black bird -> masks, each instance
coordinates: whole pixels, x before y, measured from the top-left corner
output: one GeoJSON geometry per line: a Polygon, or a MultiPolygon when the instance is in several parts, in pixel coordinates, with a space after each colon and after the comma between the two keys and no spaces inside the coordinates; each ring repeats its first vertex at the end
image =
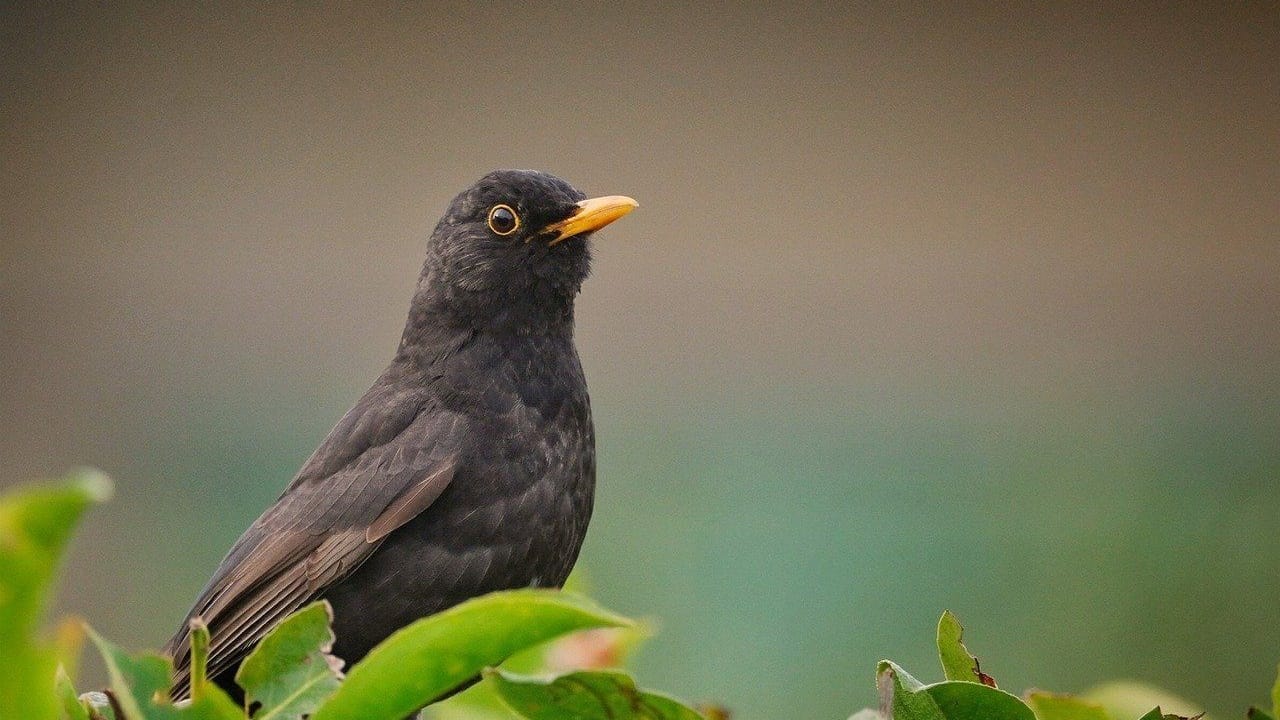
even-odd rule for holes
{"type": "MultiPolygon", "coordinates": [[[[280,496],[235,543],[187,615],[204,619],[211,631],[209,678],[239,698],[233,677],[242,659],[282,618],[316,598],[328,599],[334,609],[335,655],[352,664],[398,628],[485,592],[521,587],[561,587],[576,559],[592,512],[595,478],[594,434],[586,384],[573,338],[574,300],[590,268],[589,234],[636,208],[635,200],[620,195],[591,199],[561,179],[540,171],[505,170],[489,173],[453,200],[428,241],[426,259],[397,351],[388,368],[331,431],[280,496]]],[[[165,649],[175,659],[174,698],[187,697],[191,677],[186,621],[165,649]]]]}

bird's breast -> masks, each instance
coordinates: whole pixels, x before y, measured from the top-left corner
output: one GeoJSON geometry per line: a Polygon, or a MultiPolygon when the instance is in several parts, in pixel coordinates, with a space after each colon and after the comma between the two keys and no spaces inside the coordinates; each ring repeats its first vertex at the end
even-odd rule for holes
{"type": "Polygon", "coordinates": [[[485,592],[530,586],[561,587],[576,561],[592,512],[595,478],[595,448],[589,401],[576,356],[552,347],[542,356],[524,354],[497,362],[490,358],[484,372],[471,375],[472,385],[453,389],[454,410],[468,417],[470,450],[447,488],[426,510],[390,535],[364,565],[325,594],[334,605],[340,657],[358,659],[378,640],[407,623],[485,592]],[[368,587],[377,586],[377,603],[368,602],[368,587]]]}
{"type": "Polygon", "coordinates": [[[578,355],[568,334],[551,333],[499,338],[478,337],[465,353],[460,353],[442,379],[454,410],[466,416],[473,433],[468,458],[450,486],[430,512],[442,526],[456,528],[460,535],[512,546],[517,555],[522,547],[543,551],[538,558],[564,552],[575,557],[590,516],[595,477],[595,450],[589,398],[578,355]]]}

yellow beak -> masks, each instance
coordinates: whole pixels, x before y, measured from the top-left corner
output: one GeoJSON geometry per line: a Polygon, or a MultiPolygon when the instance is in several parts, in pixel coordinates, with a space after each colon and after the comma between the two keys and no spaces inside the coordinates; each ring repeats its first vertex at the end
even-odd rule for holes
{"type": "Polygon", "coordinates": [[[634,199],[624,196],[605,196],[577,202],[578,210],[566,219],[547,226],[543,232],[555,234],[548,244],[553,245],[576,235],[597,230],[630,213],[638,204],[634,199]]]}

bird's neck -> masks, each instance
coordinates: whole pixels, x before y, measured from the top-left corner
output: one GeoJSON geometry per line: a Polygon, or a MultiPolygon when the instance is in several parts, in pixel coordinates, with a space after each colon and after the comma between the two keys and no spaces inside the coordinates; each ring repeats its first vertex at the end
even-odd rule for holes
{"type": "Polygon", "coordinates": [[[457,351],[458,347],[479,337],[504,338],[506,342],[520,343],[520,338],[562,338],[572,344],[574,303],[572,298],[555,297],[537,298],[538,302],[519,301],[515,298],[503,298],[492,295],[476,297],[457,292],[440,292],[437,288],[420,287],[413,300],[395,358],[426,368],[457,351]]]}

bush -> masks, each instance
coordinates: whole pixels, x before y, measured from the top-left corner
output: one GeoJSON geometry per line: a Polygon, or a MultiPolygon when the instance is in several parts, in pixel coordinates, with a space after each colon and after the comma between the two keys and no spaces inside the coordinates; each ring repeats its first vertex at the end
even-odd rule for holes
{"type": "MultiPolygon", "coordinates": [[[[317,602],[292,615],[271,631],[245,660],[235,678],[246,694],[243,708],[205,677],[209,632],[196,621],[192,635],[192,700],[177,704],[169,703],[170,660],[155,653],[129,654],[78,623],[65,623],[49,638],[39,632],[52,581],[66,543],[85,509],[110,496],[110,482],[98,472],[81,471],[54,485],[23,489],[0,499],[0,718],[7,720],[204,720],[399,720],[427,705],[430,716],[444,720],[523,718],[531,720],[716,720],[729,714],[715,707],[694,709],[666,695],[638,688],[630,675],[615,667],[645,635],[644,628],[573,593],[543,590],[514,590],[477,598],[399,630],[343,675],[342,662],[330,654],[333,638],[328,603],[317,602]],[[91,638],[107,668],[111,686],[103,692],[77,693],[72,682],[84,636],[91,638]],[[484,681],[445,702],[430,705],[479,675],[484,681]]],[[[893,662],[881,661],[875,674],[880,707],[855,713],[853,720],[1128,720],[1156,702],[1180,704],[1177,712],[1189,712],[1178,699],[1132,684],[1113,684],[1084,697],[1031,691],[1019,697],[998,688],[962,643],[962,627],[950,613],[944,613],[936,631],[944,681],[924,685],[893,662]]],[[[1251,707],[1250,720],[1274,720],[1275,714],[1251,707]]],[[[1155,707],[1140,720],[1176,718],[1155,707]]],[[[1273,691],[1273,704],[1280,705],[1280,681],[1273,691]]]]}

